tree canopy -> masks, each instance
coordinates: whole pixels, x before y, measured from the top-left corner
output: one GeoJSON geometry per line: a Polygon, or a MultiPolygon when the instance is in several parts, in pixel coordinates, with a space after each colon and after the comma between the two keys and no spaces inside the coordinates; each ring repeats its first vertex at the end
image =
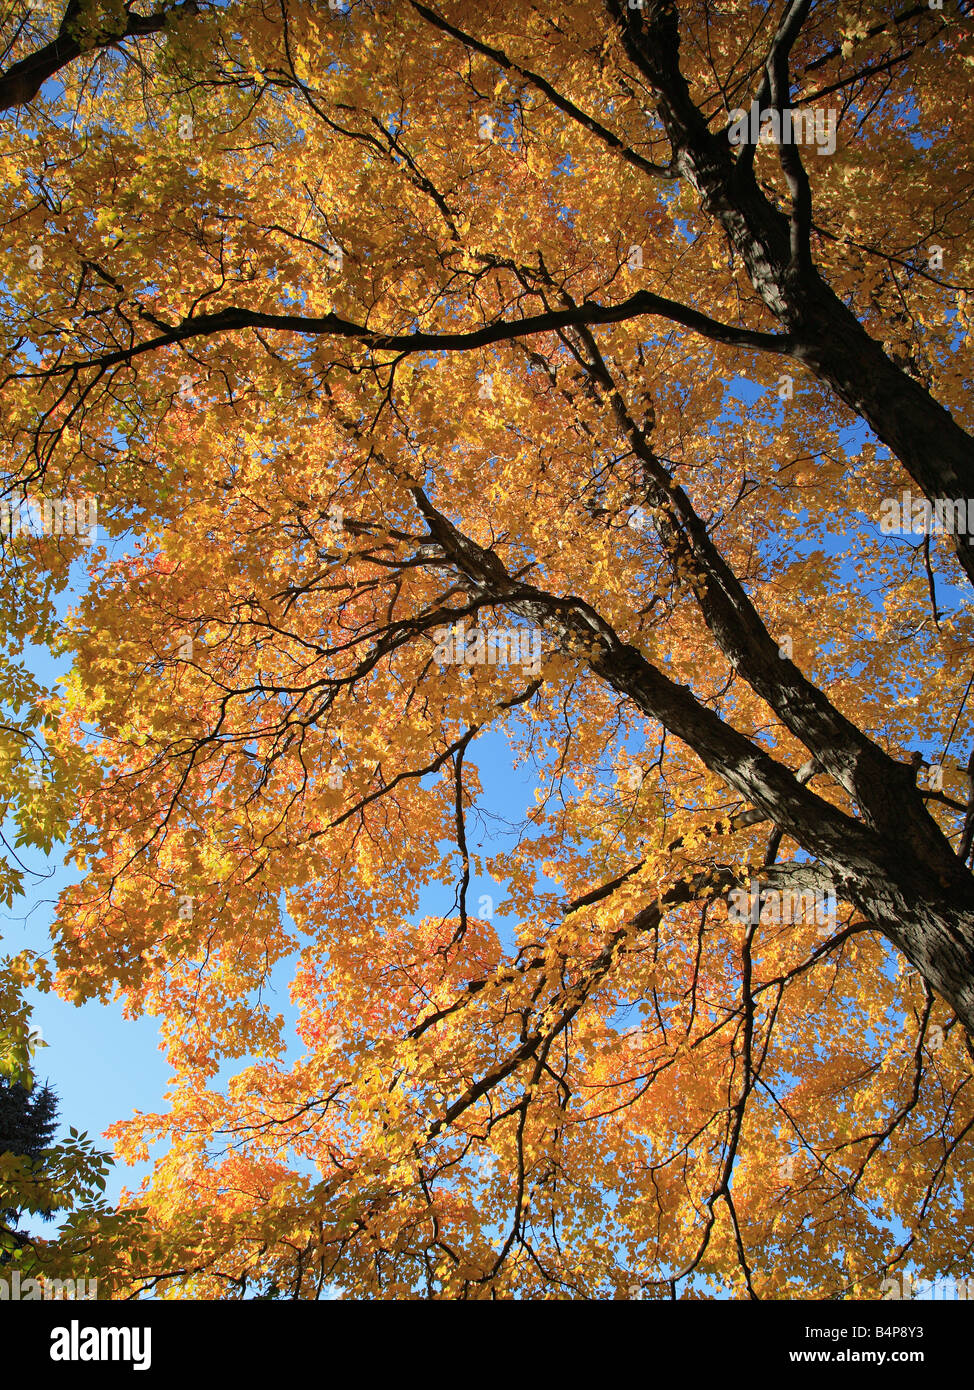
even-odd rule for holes
{"type": "Polygon", "coordinates": [[[157,1016],[173,1074],[168,1111],[120,1119],[112,1135],[123,1158],[166,1147],[121,1225],[91,1235],[106,1291],[176,1298],[298,1297],[417,1298],[876,1297],[887,1274],[969,1274],[974,980],[971,609],[974,443],[970,431],[974,48],[964,6],[624,0],[563,4],[281,0],[13,4],[3,10],[2,400],[5,802],[19,827],[5,872],[8,901],[22,888],[15,847],[68,841],[81,878],[60,895],[50,951],[7,959],[8,1072],[24,1059],[23,982],[157,1016]],[[42,690],[18,650],[28,639],[72,658],[64,689],[42,690]],[[481,780],[506,758],[533,783],[527,805],[492,805],[481,780]],[[297,1016],[297,1050],[269,988],[285,971],[297,1016]],[[70,581],[84,591],[65,621],[57,605],[70,581]]]}

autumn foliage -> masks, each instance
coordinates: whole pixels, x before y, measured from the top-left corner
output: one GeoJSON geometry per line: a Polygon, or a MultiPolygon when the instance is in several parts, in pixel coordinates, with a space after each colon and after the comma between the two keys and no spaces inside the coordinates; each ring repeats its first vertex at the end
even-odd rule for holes
{"type": "Polygon", "coordinates": [[[970,421],[972,38],[959,8],[644,1],[535,5],[367,1],[72,4],[64,15],[9,6],[4,16],[2,464],[8,498],[97,498],[99,537],[4,535],[4,799],[34,845],[66,837],[79,879],[60,896],[48,959],[22,952],[7,964],[8,1070],[25,1063],[24,982],[156,1017],[173,1075],[165,1112],[120,1118],[111,1135],[121,1158],[157,1157],[151,1180],[79,1245],[112,1296],[406,1298],[877,1297],[888,1274],[971,1274],[974,976],[970,547],[966,534],[890,534],[879,526],[883,498],[974,498],[970,421]],[[835,150],[727,140],[732,110],[832,109],[835,150]],[[445,630],[538,634],[541,662],[434,659],[445,630]],[[55,695],[34,684],[17,650],[28,637],[71,657],[71,676],[55,695]],[[781,910],[804,891],[835,904],[824,917],[781,910]],[[62,622],[54,605],[70,578],[79,596],[62,622]]]}

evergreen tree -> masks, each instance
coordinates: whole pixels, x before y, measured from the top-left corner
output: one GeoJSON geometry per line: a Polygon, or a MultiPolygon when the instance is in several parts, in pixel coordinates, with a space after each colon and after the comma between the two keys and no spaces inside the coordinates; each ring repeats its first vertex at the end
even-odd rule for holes
{"type": "MultiPolygon", "coordinates": [[[[48,1084],[29,1090],[19,1083],[0,1078],[0,1154],[12,1154],[41,1163],[43,1152],[48,1146],[57,1128],[58,1098],[48,1084]]],[[[25,1234],[17,1230],[16,1225],[21,1212],[19,1207],[0,1208],[0,1224],[20,1238],[25,1234]]],[[[5,1262],[0,1255],[0,1263],[5,1262]]]]}
{"type": "Polygon", "coordinates": [[[0,1153],[11,1153],[36,1159],[49,1144],[57,1128],[58,1098],[48,1084],[28,1090],[20,1084],[0,1078],[0,1153]]]}

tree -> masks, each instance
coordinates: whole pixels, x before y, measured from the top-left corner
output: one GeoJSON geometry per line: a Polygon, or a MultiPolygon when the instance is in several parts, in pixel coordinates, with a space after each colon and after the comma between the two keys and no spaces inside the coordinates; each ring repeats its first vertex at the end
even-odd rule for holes
{"type": "MultiPolygon", "coordinates": [[[[57,1097],[46,1082],[43,1087],[29,1090],[18,1082],[10,1083],[0,1080],[0,1154],[29,1159],[35,1166],[42,1161],[42,1154],[57,1129],[57,1097]]],[[[15,1224],[20,1214],[15,1207],[0,1211],[0,1223],[9,1228],[15,1224]]],[[[15,1232],[18,1237],[23,1233],[15,1232]]]]}
{"type": "Polygon", "coordinates": [[[7,82],[4,457],[9,494],[48,508],[51,525],[8,531],[12,594],[33,584],[29,613],[52,628],[52,593],[83,560],[88,590],[56,638],[74,670],[45,738],[75,805],[71,847],[85,877],[61,896],[53,946],[58,989],[159,1015],[174,1074],[171,1111],[118,1123],[119,1153],[146,1158],[151,1139],[171,1144],[144,1192],[152,1239],[127,1265],[127,1287],[172,1297],[319,1296],[326,1285],[366,1298],[703,1296],[720,1280],[738,1297],[878,1297],[886,1274],[965,1275],[971,1252],[974,906],[970,640],[974,458],[965,393],[970,377],[971,38],[960,7],[665,2],[525,7],[241,0],[214,8],[80,8],[33,34],[10,18],[8,73],[57,75],[33,94],[7,82]],[[535,780],[535,802],[502,833],[483,814],[481,772],[504,742],[535,780]],[[302,1054],[294,1060],[266,991],[289,968],[302,1054]],[[111,543],[90,545],[91,499],[111,543]],[[248,1061],[225,1087],[214,1076],[233,1058],[248,1061]]]}
{"type": "Polygon", "coordinates": [[[42,1284],[30,1297],[64,1296],[54,1291],[71,1279],[81,1296],[95,1296],[100,1277],[106,1296],[129,1285],[132,1253],[140,1267],[151,1256],[152,1244],[138,1209],[113,1210],[103,1197],[111,1156],[96,1149],[85,1133],[70,1128],[66,1139],[52,1143],[57,1127],[58,1098],[50,1086],[0,1081],[0,1261],[6,1280],[13,1269],[23,1278],[57,1280],[48,1292],[42,1284]],[[38,1216],[47,1223],[59,1215],[59,1228],[54,1238],[42,1238],[20,1228],[25,1216],[38,1216]]]}
{"type": "Polygon", "coordinates": [[[48,1083],[30,1090],[19,1084],[0,1082],[0,1152],[8,1152],[36,1159],[56,1131],[58,1102],[48,1083]]]}

